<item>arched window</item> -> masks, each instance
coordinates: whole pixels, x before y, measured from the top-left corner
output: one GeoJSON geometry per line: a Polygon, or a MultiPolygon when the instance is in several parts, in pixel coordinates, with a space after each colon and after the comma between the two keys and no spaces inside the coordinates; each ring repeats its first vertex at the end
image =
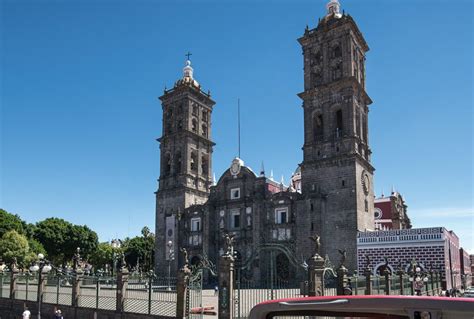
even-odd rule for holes
{"type": "Polygon", "coordinates": [[[343,132],[343,115],[342,110],[338,110],[337,112],[336,110],[336,133],[336,137],[341,137],[343,132]]]}
{"type": "Polygon", "coordinates": [[[208,136],[208,132],[207,125],[204,124],[203,123],[201,128],[202,130],[202,135],[206,137],[208,136]]]}
{"type": "Polygon", "coordinates": [[[341,57],[342,55],[342,51],[340,47],[341,46],[336,46],[334,49],[334,57],[341,57]]]}
{"type": "Polygon", "coordinates": [[[175,173],[180,175],[182,167],[182,163],[181,152],[177,152],[175,156],[175,173]]]}
{"type": "Polygon", "coordinates": [[[314,141],[320,141],[323,139],[324,131],[323,122],[323,118],[322,114],[317,114],[319,115],[315,115],[313,119],[313,127],[314,137],[314,141]]]}
{"type": "Polygon", "coordinates": [[[209,164],[208,159],[206,155],[203,155],[201,159],[201,170],[203,175],[207,175],[209,172],[209,164]]]}
{"type": "Polygon", "coordinates": [[[197,133],[197,120],[193,118],[192,121],[191,130],[196,133],[197,133]]]}
{"type": "Polygon", "coordinates": [[[191,153],[190,162],[190,166],[191,170],[197,172],[197,164],[198,166],[197,159],[197,155],[195,151],[194,151],[192,152],[191,153]]]}

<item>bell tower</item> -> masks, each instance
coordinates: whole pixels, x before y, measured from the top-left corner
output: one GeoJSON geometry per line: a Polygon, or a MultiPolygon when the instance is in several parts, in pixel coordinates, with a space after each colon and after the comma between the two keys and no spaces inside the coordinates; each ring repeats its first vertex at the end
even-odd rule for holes
{"type": "Polygon", "coordinates": [[[327,14],[319,22],[317,27],[313,29],[306,28],[304,35],[298,40],[302,47],[304,60],[304,91],[298,95],[303,100],[304,118],[304,131],[303,160],[301,167],[302,191],[307,201],[305,206],[310,212],[311,228],[321,235],[322,254],[328,254],[331,260],[336,261],[340,258],[337,250],[347,249],[347,268],[356,269],[357,265],[356,260],[357,256],[356,239],[357,232],[374,228],[374,220],[373,167],[370,162],[371,152],[368,139],[368,107],[372,102],[365,89],[365,56],[369,48],[355,22],[350,15],[340,12],[339,0],[331,0],[327,5],[327,14]]]}
{"type": "Polygon", "coordinates": [[[214,144],[211,140],[211,116],[214,104],[209,92],[203,92],[199,83],[194,78],[188,52],[188,59],[183,70],[183,77],[177,81],[172,89],[164,91],[163,95],[159,98],[162,102],[163,116],[162,124],[163,128],[162,135],[158,140],[160,144],[160,167],[159,186],[156,195],[156,245],[155,258],[156,270],[161,272],[167,270],[169,259],[173,270],[177,267],[178,244],[179,240],[178,222],[184,209],[192,205],[205,203],[209,195],[209,189],[212,183],[212,153],[214,144]]]}

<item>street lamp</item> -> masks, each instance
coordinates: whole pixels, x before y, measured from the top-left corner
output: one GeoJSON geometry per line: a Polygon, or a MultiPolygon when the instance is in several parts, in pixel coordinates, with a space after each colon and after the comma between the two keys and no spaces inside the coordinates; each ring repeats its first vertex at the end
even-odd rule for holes
{"type": "MultiPolygon", "coordinates": [[[[427,274],[419,267],[415,261],[412,261],[412,270],[409,275],[410,275],[409,280],[412,284],[412,288],[415,292],[417,296],[421,296],[421,291],[424,285],[426,285],[427,287],[428,278],[427,274]]],[[[428,294],[428,290],[427,288],[427,292],[428,294]]]]}
{"type": "Polygon", "coordinates": [[[174,252],[172,246],[173,248],[173,243],[170,239],[167,244],[168,248],[168,285],[167,290],[170,291],[171,291],[171,261],[174,260],[174,252]]]}
{"type": "Polygon", "coordinates": [[[30,271],[34,273],[38,272],[38,287],[37,294],[38,310],[38,314],[37,319],[41,319],[41,306],[42,302],[43,286],[42,288],[43,280],[43,275],[45,275],[51,271],[52,270],[52,266],[51,266],[49,261],[45,259],[43,254],[39,253],[41,254],[38,254],[38,261],[31,265],[29,269],[30,269],[30,271]]]}

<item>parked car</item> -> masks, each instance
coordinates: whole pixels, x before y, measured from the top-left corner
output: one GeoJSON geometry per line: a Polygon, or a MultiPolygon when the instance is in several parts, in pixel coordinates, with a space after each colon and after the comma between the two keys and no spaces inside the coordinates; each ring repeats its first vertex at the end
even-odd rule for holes
{"type": "Polygon", "coordinates": [[[420,296],[327,296],[323,297],[312,297],[289,299],[276,300],[264,302],[257,305],[251,310],[249,319],[261,319],[280,318],[300,316],[311,316],[312,318],[331,317],[359,318],[398,319],[470,319],[474,318],[474,299],[464,298],[430,297],[420,296]]]}

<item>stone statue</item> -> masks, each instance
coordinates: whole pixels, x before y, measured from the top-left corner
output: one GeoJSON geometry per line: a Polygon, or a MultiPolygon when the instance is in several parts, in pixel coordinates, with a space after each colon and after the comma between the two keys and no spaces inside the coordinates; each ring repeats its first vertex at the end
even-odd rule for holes
{"type": "Polygon", "coordinates": [[[80,257],[80,248],[78,247],[76,251],[76,252],[73,257],[73,261],[74,269],[79,269],[80,267],[81,258],[80,257]]]}
{"type": "Polygon", "coordinates": [[[184,259],[184,263],[186,266],[189,265],[188,253],[186,249],[187,248],[181,248],[181,252],[183,253],[184,259]]]}
{"type": "Polygon", "coordinates": [[[366,261],[366,269],[370,269],[370,266],[371,260],[369,256],[370,255],[365,255],[366,261]]]}
{"type": "Polygon", "coordinates": [[[320,236],[316,234],[314,235],[309,237],[309,239],[310,239],[314,242],[315,246],[315,255],[320,255],[320,249],[321,245],[320,240],[320,236]]]}
{"type": "Polygon", "coordinates": [[[338,248],[338,252],[341,254],[341,258],[340,267],[343,267],[346,260],[347,254],[346,250],[345,249],[343,250],[339,250],[338,248]]]}
{"type": "Polygon", "coordinates": [[[15,257],[13,257],[12,260],[10,267],[10,270],[16,272],[14,271],[18,271],[17,262],[17,258],[15,257]]]}
{"type": "Polygon", "coordinates": [[[231,255],[232,257],[233,253],[233,247],[234,235],[228,234],[228,233],[224,235],[224,236],[226,243],[226,254],[231,255]]]}

